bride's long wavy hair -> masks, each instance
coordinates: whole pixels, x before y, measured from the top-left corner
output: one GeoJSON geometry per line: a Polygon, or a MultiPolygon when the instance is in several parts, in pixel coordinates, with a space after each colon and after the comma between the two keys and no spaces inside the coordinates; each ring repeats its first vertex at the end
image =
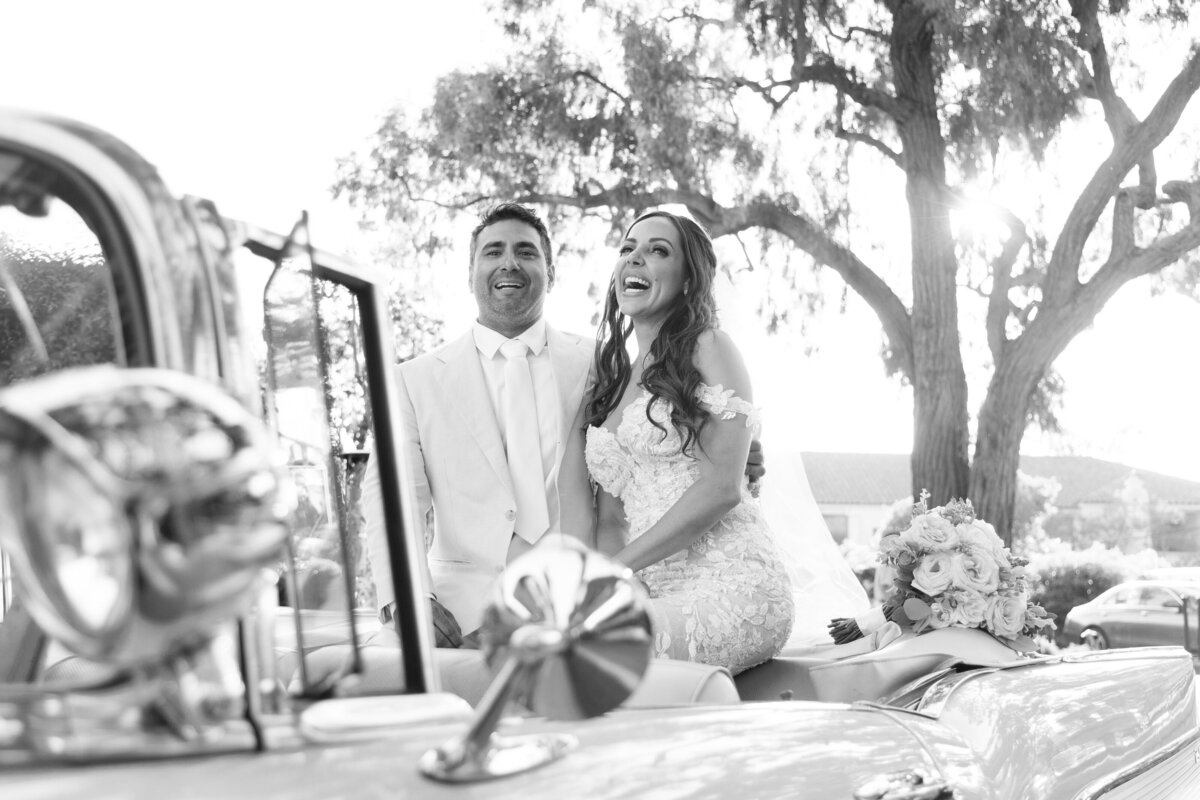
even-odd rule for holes
{"type": "MultiPolygon", "coordinates": [[[[652,395],[646,407],[647,418],[666,436],[667,430],[652,418],[650,412],[655,402],[663,400],[669,403],[671,424],[683,439],[682,452],[690,453],[707,418],[694,396],[701,377],[694,363],[697,340],[702,333],[718,326],[713,284],[716,268],[716,256],[712,242],[706,231],[692,219],[663,211],[650,211],[639,216],[624,234],[640,221],[660,216],[671,222],[679,234],[685,271],[684,292],[661,326],[650,347],[649,360],[639,384],[652,395]]],[[[616,298],[615,269],[607,292],[602,320],[598,330],[595,354],[596,381],[585,408],[587,425],[600,426],[617,406],[631,379],[632,369],[626,343],[633,330],[633,324],[619,309],[616,298]]]]}

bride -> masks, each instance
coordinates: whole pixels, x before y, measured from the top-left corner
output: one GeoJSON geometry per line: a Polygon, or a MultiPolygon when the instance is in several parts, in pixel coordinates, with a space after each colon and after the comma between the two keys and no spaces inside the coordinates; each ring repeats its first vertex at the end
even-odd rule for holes
{"type": "Polygon", "coordinates": [[[585,406],[587,468],[597,485],[597,547],[631,567],[645,584],[652,600],[656,655],[723,666],[736,673],[772,658],[787,644],[794,620],[794,602],[787,567],[743,474],[749,444],[758,422],[744,359],[727,334],[718,329],[713,288],[716,260],[711,239],[695,221],[666,212],[653,211],[640,216],[625,234],[608,293],[597,343],[595,384],[585,406]],[[638,347],[638,357],[631,361],[625,342],[632,332],[638,347]]]}

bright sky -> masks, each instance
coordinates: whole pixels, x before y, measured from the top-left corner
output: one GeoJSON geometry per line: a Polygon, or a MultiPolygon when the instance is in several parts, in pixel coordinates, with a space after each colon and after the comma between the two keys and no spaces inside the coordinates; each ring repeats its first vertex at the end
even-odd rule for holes
{"type": "MultiPolygon", "coordinates": [[[[0,51],[0,105],[40,110],[83,120],[121,137],[157,165],[174,192],[210,197],[225,214],[286,231],[302,208],[311,211],[314,239],[327,249],[351,251],[359,247],[351,211],[328,198],[337,158],[362,148],[385,111],[398,101],[418,109],[436,76],[454,68],[481,64],[499,52],[502,42],[478,0],[343,0],[337,3],[211,0],[201,5],[134,1],[41,0],[8,4],[4,11],[5,45],[0,51]]],[[[1058,366],[1069,387],[1062,416],[1068,435],[1054,441],[1027,435],[1025,452],[1075,452],[1200,481],[1200,305],[1173,295],[1149,300],[1147,285],[1127,287],[1062,357],[1058,366]]],[[[846,317],[823,320],[809,336],[819,353],[797,363],[798,337],[768,339],[758,332],[749,302],[728,302],[723,315],[751,361],[758,399],[766,410],[768,451],[807,450],[905,452],[911,447],[911,395],[884,377],[878,354],[879,328],[876,319],[852,295],[846,317]]],[[[578,286],[565,279],[551,296],[547,315],[559,326],[590,333],[589,320],[579,318],[578,286]]],[[[470,315],[461,302],[444,310],[452,332],[470,315]]],[[[466,300],[464,273],[450,281],[466,300]]]]}

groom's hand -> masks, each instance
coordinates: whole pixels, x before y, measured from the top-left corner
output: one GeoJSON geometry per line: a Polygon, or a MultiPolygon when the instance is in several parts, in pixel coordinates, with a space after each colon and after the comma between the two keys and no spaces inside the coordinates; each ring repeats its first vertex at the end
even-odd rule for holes
{"type": "Polygon", "coordinates": [[[761,442],[754,438],[750,443],[745,472],[748,477],[751,493],[757,497],[761,478],[766,474],[765,461],[761,442]]]}
{"type": "Polygon", "coordinates": [[[447,609],[434,598],[430,598],[432,617],[435,635],[435,647],[456,648],[461,646],[463,638],[459,624],[451,612],[447,609]]]}

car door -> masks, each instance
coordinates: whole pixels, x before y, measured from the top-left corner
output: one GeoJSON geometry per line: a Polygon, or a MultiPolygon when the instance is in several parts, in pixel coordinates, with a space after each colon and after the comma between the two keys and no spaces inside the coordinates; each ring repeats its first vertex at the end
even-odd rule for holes
{"type": "Polygon", "coordinates": [[[1094,625],[1103,630],[1110,647],[1127,646],[1133,621],[1139,614],[1137,603],[1140,589],[1136,586],[1125,586],[1117,589],[1099,605],[1094,625]]]}
{"type": "Polygon", "coordinates": [[[1129,645],[1183,645],[1183,617],[1181,609],[1181,596],[1165,586],[1145,586],[1140,590],[1136,615],[1130,619],[1129,634],[1129,645]]]}

